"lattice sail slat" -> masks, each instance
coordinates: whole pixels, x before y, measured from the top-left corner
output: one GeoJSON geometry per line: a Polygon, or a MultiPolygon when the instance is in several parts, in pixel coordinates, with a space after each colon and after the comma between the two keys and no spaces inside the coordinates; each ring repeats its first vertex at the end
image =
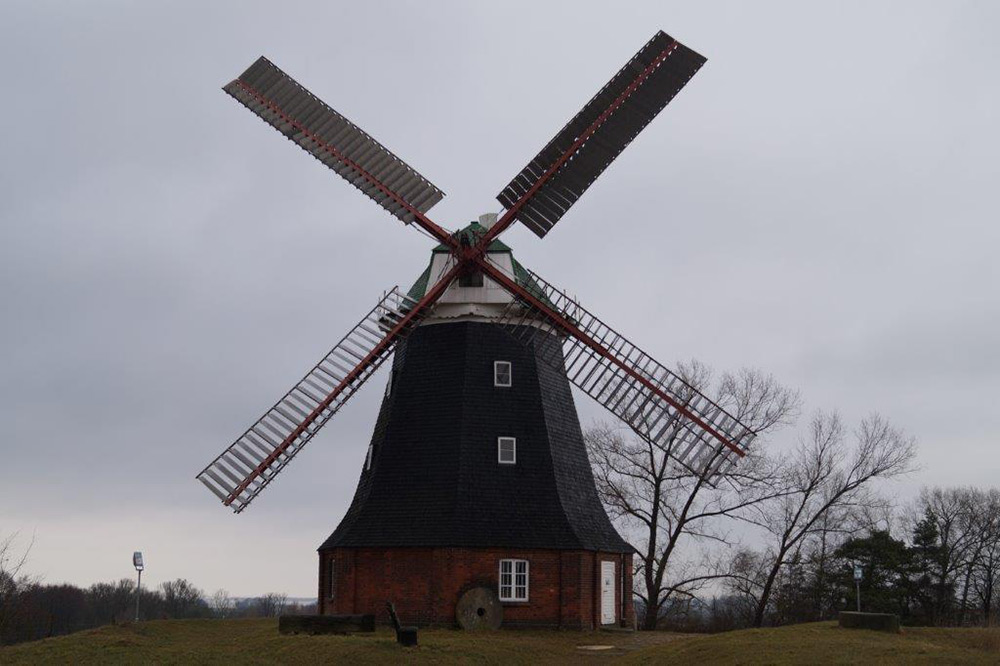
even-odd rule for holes
{"type": "Polygon", "coordinates": [[[512,336],[529,346],[537,335],[558,335],[563,338],[560,355],[558,346],[538,345],[542,349],[558,350],[542,356],[543,360],[558,371],[565,371],[571,383],[596,400],[631,427],[641,437],[659,447],[691,472],[709,478],[729,470],[754,439],[755,433],[724,409],[583,308],[580,304],[535,274],[528,271],[537,288],[532,293],[600,346],[607,353],[655,386],[677,404],[671,404],[619,365],[576,337],[550,322],[535,308],[515,298],[507,308],[499,321],[512,336]]]}
{"type": "Polygon", "coordinates": [[[255,498],[334,414],[340,409],[391,354],[396,343],[418,324],[421,316],[414,317],[393,335],[393,331],[406,314],[415,307],[416,302],[394,288],[383,296],[375,307],[301,380],[242,435],[198,474],[197,478],[222,501],[239,513],[255,498]]]}
{"type": "Polygon", "coordinates": [[[413,210],[425,213],[444,197],[444,193],[411,167],[369,135],[326,104],[268,60],[262,56],[236,79],[225,86],[223,90],[264,120],[337,173],[403,222],[408,223],[414,219],[413,210]]]}
{"type": "Polygon", "coordinates": [[[680,91],[706,61],[704,57],[660,31],[635,54],[625,65],[510,182],[496,198],[509,209],[517,208],[515,217],[540,237],[546,234],[622,151],[680,91]]]}

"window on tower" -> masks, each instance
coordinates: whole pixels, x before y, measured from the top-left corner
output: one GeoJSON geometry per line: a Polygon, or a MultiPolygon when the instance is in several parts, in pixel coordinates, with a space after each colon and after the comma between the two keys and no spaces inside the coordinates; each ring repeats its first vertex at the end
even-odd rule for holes
{"type": "Polygon", "coordinates": [[[529,587],[528,583],[529,573],[529,561],[521,559],[501,559],[499,570],[499,600],[506,602],[526,602],[529,598],[529,587]]]}
{"type": "Polygon", "coordinates": [[[497,387],[512,387],[512,364],[508,361],[494,361],[494,385],[497,387]]]}
{"type": "Polygon", "coordinates": [[[335,561],[332,557],[328,562],[327,583],[327,593],[329,598],[332,599],[335,597],[335,561]]]}
{"type": "Polygon", "coordinates": [[[498,437],[498,462],[501,464],[516,464],[516,439],[513,437],[498,437]]]}

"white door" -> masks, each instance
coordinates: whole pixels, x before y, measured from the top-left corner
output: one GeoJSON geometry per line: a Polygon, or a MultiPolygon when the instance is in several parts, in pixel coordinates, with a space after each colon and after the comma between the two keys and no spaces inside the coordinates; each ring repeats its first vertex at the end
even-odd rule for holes
{"type": "Polygon", "coordinates": [[[614,624],[616,620],[615,587],[615,561],[602,561],[601,566],[601,623],[605,625],[614,624]]]}

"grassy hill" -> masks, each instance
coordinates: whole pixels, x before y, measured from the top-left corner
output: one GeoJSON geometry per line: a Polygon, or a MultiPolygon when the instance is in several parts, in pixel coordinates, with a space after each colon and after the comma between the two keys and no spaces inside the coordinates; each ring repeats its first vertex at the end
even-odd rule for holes
{"type": "Polygon", "coordinates": [[[109,626],[62,637],[0,649],[0,664],[41,663],[293,663],[298,664],[344,662],[355,664],[396,662],[417,663],[550,663],[619,661],[624,664],[666,663],[759,664],[807,663],[1000,663],[1000,629],[911,629],[900,635],[889,635],[860,630],[842,630],[830,622],[702,636],[655,633],[586,633],[535,631],[506,631],[476,634],[444,629],[420,631],[420,647],[410,651],[397,646],[390,631],[351,636],[282,636],[277,633],[276,620],[208,620],[156,621],[135,625],[109,626]],[[612,646],[598,651],[579,649],[581,645],[612,646]]]}
{"type": "Polygon", "coordinates": [[[624,659],[622,663],[645,664],[670,662],[683,663],[741,664],[855,664],[890,663],[921,664],[961,663],[966,664],[1000,664],[1000,629],[906,628],[903,634],[895,635],[863,630],[840,629],[834,622],[823,622],[768,629],[747,630],[704,636],[694,636],[633,653],[624,659]]]}

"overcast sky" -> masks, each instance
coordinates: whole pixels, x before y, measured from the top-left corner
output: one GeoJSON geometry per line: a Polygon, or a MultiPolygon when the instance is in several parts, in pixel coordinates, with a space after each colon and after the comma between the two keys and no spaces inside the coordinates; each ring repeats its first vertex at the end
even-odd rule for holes
{"type": "MultiPolygon", "coordinates": [[[[656,30],[663,29],[708,58],[708,63],[543,241],[519,226],[504,235],[522,262],[577,295],[585,305],[668,365],[695,357],[719,369],[758,366],[802,391],[808,410],[838,408],[851,423],[875,409],[918,438],[921,470],[892,490],[903,502],[923,484],[996,484],[1000,323],[997,208],[1000,144],[1000,4],[980,3],[394,3],[138,3],[5,2],[0,7],[0,56],[5,64],[0,124],[0,534],[36,535],[29,568],[47,581],[81,584],[131,575],[130,553],[145,550],[150,584],[183,576],[202,588],[251,595],[279,589],[297,597],[315,594],[316,548],[338,523],[353,494],[385,380],[382,370],[244,514],[233,516],[195,480],[194,475],[324,354],[389,286],[410,284],[428,262],[429,239],[402,225],[219,90],[262,53],[386,145],[448,193],[431,216],[450,229],[499,206],[493,197],[656,30]]],[[[577,398],[584,423],[601,415],[585,395],[577,398]]]]}

